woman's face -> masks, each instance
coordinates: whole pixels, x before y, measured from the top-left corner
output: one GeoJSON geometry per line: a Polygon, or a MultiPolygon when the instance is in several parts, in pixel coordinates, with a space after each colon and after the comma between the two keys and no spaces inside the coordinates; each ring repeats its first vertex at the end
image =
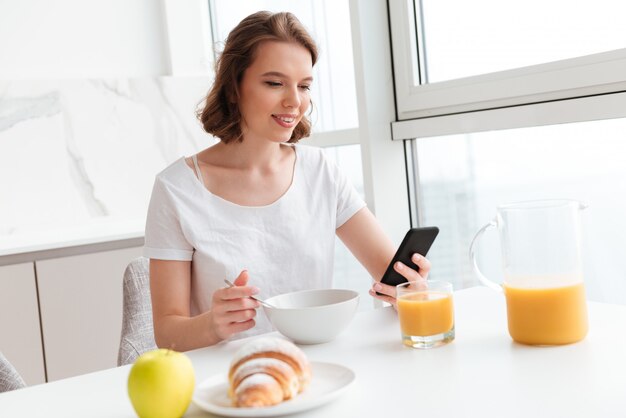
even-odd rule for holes
{"type": "Polygon", "coordinates": [[[240,86],[240,97],[238,103],[242,118],[241,126],[244,140],[268,140],[274,142],[285,142],[290,139],[293,131],[304,115],[310,105],[310,98],[309,89],[312,82],[312,61],[310,52],[300,44],[283,42],[267,41],[260,44],[257,48],[256,57],[252,64],[244,73],[240,86]]]}

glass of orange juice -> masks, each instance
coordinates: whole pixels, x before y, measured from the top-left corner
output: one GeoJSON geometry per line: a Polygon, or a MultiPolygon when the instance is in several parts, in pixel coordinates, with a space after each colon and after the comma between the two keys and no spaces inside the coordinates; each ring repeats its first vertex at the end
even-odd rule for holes
{"type": "Polygon", "coordinates": [[[396,295],[397,307],[401,330],[403,345],[415,348],[431,348],[445,344],[453,340],[455,336],[453,298],[453,288],[451,283],[442,281],[429,281],[424,280],[407,282],[396,286],[396,295]]]}

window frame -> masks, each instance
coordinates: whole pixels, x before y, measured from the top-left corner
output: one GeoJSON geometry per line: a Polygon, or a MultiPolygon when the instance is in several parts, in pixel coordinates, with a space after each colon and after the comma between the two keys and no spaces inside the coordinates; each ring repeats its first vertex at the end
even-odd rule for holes
{"type": "Polygon", "coordinates": [[[169,56],[170,76],[188,76],[213,77],[213,70],[215,59],[215,52],[213,46],[213,38],[209,3],[205,0],[193,0],[182,2],[174,0],[164,0],[162,5],[165,19],[163,23],[167,30],[163,45],[169,56]],[[211,40],[206,43],[206,39],[211,40]]]}
{"type": "Polygon", "coordinates": [[[581,98],[592,96],[626,92],[626,48],[617,50],[503,71],[428,84],[414,85],[413,80],[419,72],[419,61],[423,48],[413,49],[420,45],[419,23],[414,20],[414,0],[388,0],[392,42],[396,100],[398,121],[427,118],[471,112],[581,98]]]}
{"type": "Polygon", "coordinates": [[[579,122],[606,119],[621,118],[626,117],[626,92],[616,92],[616,93],[592,96],[511,107],[496,108],[474,112],[460,113],[427,118],[411,119],[392,123],[392,140],[401,140],[496,130],[579,122]]]}

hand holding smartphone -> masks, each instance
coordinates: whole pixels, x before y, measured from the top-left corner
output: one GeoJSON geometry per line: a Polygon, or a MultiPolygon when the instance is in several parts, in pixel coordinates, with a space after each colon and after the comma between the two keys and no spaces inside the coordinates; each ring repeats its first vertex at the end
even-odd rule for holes
{"type": "Polygon", "coordinates": [[[411,258],[413,254],[417,253],[425,257],[439,232],[439,227],[423,227],[421,228],[413,228],[408,231],[388,267],[381,280],[381,283],[393,286],[407,282],[407,279],[394,270],[394,264],[398,261],[417,271],[420,271],[416,264],[412,262],[411,258]]]}

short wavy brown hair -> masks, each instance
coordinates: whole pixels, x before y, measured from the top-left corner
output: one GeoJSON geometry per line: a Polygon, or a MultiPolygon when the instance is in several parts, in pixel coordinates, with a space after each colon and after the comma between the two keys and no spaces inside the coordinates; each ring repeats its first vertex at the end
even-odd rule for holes
{"type": "MultiPolygon", "coordinates": [[[[260,11],[245,18],[229,33],[222,52],[215,65],[215,80],[204,102],[204,107],[197,112],[197,116],[206,132],[218,138],[225,143],[233,141],[243,141],[243,136],[241,128],[241,116],[238,104],[235,99],[239,98],[239,86],[246,69],[252,65],[258,47],[262,42],[269,41],[290,42],[299,44],[310,52],[313,66],[316,62],[318,55],[316,44],[299,20],[292,14],[288,12],[273,13],[266,11],[260,11]]],[[[288,142],[293,143],[297,142],[302,138],[310,135],[311,122],[305,115],[295,128],[288,142]]]]}

